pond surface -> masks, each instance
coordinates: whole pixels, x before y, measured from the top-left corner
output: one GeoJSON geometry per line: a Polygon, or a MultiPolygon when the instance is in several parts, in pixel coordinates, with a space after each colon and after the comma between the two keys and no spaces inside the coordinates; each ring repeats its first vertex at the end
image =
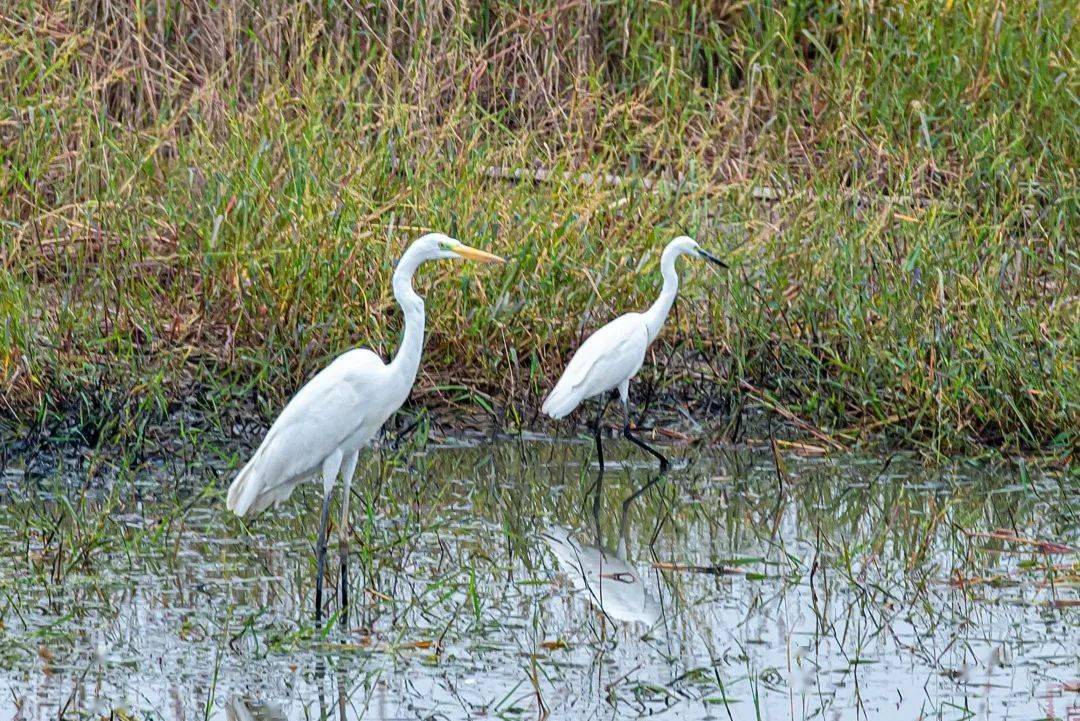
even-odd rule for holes
{"type": "MultiPolygon", "coordinates": [[[[779,469],[768,449],[698,451],[672,446],[678,466],[632,504],[620,535],[620,501],[655,476],[647,455],[611,442],[598,547],[587,493],[596,469],[587,442],[516,441],[428,446],[426,451],[369,454],[354,483],[350,566],[353,606],[347,628],[313,629],[314,541],[320,498],[316,483],[298,489],[288,503],[244,524],[224,512],[224,491],[237,457],[221,450],[213,459],[126,467],[69,462],[45,475],[10,464],[0,483],[0,720],[115,715],[151,719],[400,719],[658,717],[676,719],[1024,719],[1080,717],[1080,564],[1072,549],[1080,544],[1080,488],[1071,472],[961,463],[927,470],[911,459],[782,457],[779,469]]],[[[327,563],[328,612],[335,615],[338,559],[335,528],[327,563]]]]}

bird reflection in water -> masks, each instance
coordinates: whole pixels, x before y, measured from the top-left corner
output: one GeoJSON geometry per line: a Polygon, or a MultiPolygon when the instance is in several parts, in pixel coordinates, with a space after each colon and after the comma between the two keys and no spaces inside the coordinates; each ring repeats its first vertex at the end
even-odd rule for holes
{"type": "MultiPolygon", "coordinates": [[[[347,680],[344,667],[338,666],[334,674],[334,681],[336,685],[336,699],[327,695],[327,682],[326,663],[320,658],[315,664],[315,673],[318,683],[318,692],[317,696],[318,712],[317,718],[321,721],[346,721],[347,717],[346,710],[349,706],[349,698],[347,680]]],[[[226,718],[230,721],[288,721],[290,715],[278,705],[258,702],[250,699],[238,696],[232,698],[226,706],[226,718]]],[[[375,718],[385,718],[385,709],[381,704],[375,704],[371,710],[376,714],[375,718]]],[[[305,719],[313,718],[311,710],[306,707],[300,716],[305,719]]]]}
{"type": "Polygon", "coordinates": [[[230,721],[287,721],[287,714],[278,706],[274,705],[251,702],[240,697],[235,697],[226,705],[226,718],[230,721]]]}
{"type": "Polygon", "coordinates": [[[627,559],[627,514],[631,503],[646,490],[659,481],[662,476],[658,475],[624,501],[618,529],[619,540],[616,549],[604,548],[599,539],[597,545],[587,545],[579,542],[569,530],[556,526],[549,527],[541,535],[556,556],[560,567],[571,579],[577,590],[587,592],[591,602],[612,619],[625,622],[641,622],[653,627],[661,616],[661,606],[649,592],[641,575],[627,559]]]}

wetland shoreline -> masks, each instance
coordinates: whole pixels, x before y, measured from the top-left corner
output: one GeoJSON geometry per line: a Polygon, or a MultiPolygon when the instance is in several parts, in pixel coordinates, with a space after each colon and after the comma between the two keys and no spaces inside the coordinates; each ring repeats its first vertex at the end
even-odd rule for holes
{"type": "Polygon", "coordinates": [[[225,721],[652,718],[816,721],[839,718],[1005,721],[1070,717],[1080,708],[1080,246],[1080,138],[1075,0],[992,2],[486,0],[343,2],[271,0],[9,0],[0,11],[0,719],[96,718],[225,721]],[[301,482],[287,503],[249,519],[226,509],[227,486],[291,395],[344,351],[363,346],[388,359],[403,329],[390,278],[405,246],[431,230],[506,259],[505,265],[429,264],[414,279],[427,313],[424,352],[411,397],[360,459],[348,499],[301,482]],[[620,410],[612,407],[602,484],[587,409],[556,425],[536,411],[581,340],[619,314],[648,307],[660,290],[660,249],[685,234],[730,268],[679,262],[679,299],[630,390],[637,434],[672,458],[671,471],[619,436],[620,410]],[[323,575],[313,552],[322,517],[335,547],[323,575]],[[320,579],[331,624],[311,623],[320,579]]]}
{"type": "Polygon", "coordinates": [[[150,715],[163,719],[240,718],[243,711],[297,721],[323,711],[334,717],[534,717],[546,708],[553,719],[612,714],[677,714],[679,718],[742,717],[813,719],[825,714],[946,718],[959,707],[979,718],[1030,718],[1080,703],[1076,674],[1080,647],[1077,488],[1065,470],[960,461],[929,469],[910,457],[808,457],[782,452],[786,482],[779,486],[770,449],[685,449],[686,461],[630,508],[626,565],[615,562],[618,501],[649,480],[656,469],[628,444],[612,443],[599,542],[590,531],[588,484],[595,470],[588,443],[537,439],[438,443],[400,458],[391,448],[364,457],[357,482],[351,545],[362,601],[352,628],[321,633],[310,625],[313,524],[321,501],[316,484],[304,484],[285,506],[245,524],[224,511],[221,470],[240,449],[234,446],[207,447],[195,458],[107,464],[91,483],[85,469],[65,460],[28,478],[0,477],[0,714],[36,721],[71,713],[150,715]],[[643,586],[632,593],[598,592],[573,574],[578,563],[596,563],[601,553],[622,583],[643,586]]]}

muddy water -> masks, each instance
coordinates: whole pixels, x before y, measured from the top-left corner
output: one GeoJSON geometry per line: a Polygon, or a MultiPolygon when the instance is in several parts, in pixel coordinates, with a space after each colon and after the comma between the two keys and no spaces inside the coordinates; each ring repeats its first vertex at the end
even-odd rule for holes
{"type": "MultiPolygon", "coordinates": [[[[396,460],[373,455],[358,470],[350,538],[353,609],[346,629],[313,630],[313,543],[319,500],[315,485],[299,490],[288,504],[244,525],[222,510],[229,450],[202,459],[126,467],[71,465],[46,474],[9,467],[0,486],[0,718],[39,719],[125,713],[137,718],[172,719],[534,718],[639,717],[746,719],[1030,719],[1080,714],[1080,566],[1068,547],[1080,545],[1077,483],[1065,473],[961,463],[928,470],[908,459],[784,457],[781,470],[762,449],[700,453],[673,447],[682,463],[631,505],[620,534],[620,500],[654,477],[651,465],[635,449],[612,446],[598,541],[586,493],[595,471],[587,443],[507,442],[435,447],[396,460]]],[[[327,565],[328,612],[336,613],[337,529],[327,565]]]]}

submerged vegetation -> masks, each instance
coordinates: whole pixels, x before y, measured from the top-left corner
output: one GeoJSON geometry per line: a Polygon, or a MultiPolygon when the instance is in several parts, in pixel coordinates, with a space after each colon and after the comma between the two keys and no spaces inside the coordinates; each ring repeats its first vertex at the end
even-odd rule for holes
{"type": "Polygon", "coordinates": [[[622,310],[646,305],[658,288],[655,265],[662,242],[685,231],[725,255],[734,268],[724,276],[688,269],[679,307],[652,360],[701,413],[735,416],[746,402],[763,405],[844,446],[874,432],[892,443],[946,450],[982,444],[1068,449],[1080,424],[1080,210],[1075,163],[1080,147],[1075,4],[1064,1],[719,3],[460,0],[446,4],[224,1],[214,4],[15,0],[0,15],[0,414],[46,427],[71,417],[82,440],[134,439],[184,401],[212,411],[243,396],[275,406],[317,368],[352,344],[392,348],[399,325],[388,282],[393,263],[409,239],[431,228],[511,258],[503,272],[439,270],[420,282],[428,299],[430,337],[415,396],[426,404],[468,396],[511,426],[523,426],[582,333],[622,310]]]}
{"type": "MultiPolygon", "coordinates": [[[[1011,463],[949,462],[928,470],[906,458],[783,458],[780,484],[775,457],[763,449],[685,454],[690,463],[634,502],[628,519],[626,567],[610,559],[602,592],[579,590],[551,540],[572,531],[585,563],[595,540],[589,528],[590,444],[507,442],[408,454],[409,464],[365,455],[353,505],[354,627],[346,634],[312,627],[313,528],[322,498],[315,483],[299,488],[293,501],[249,524],[224,512],[216,469],[232,464],[227,450],[176,462],[110,468],[93,478],[64,456],[0,479],[0,716],[31,720],[56,718],[223,719],[228,704],[264,702],[284,710],[261,718],[539,718],[641,717],[732,719],[911,718],[1057,718],[1080,702],[1076,659],[1080,641],[1077,488],[1064,471],[1011,463]],[[339,673],[337,693],[320,693],[323,667],[339,673]]],[[[616,546],[619,501],[653,477],[637,448],[612,443],[604,507],[603,548],[616,546]]]]}

